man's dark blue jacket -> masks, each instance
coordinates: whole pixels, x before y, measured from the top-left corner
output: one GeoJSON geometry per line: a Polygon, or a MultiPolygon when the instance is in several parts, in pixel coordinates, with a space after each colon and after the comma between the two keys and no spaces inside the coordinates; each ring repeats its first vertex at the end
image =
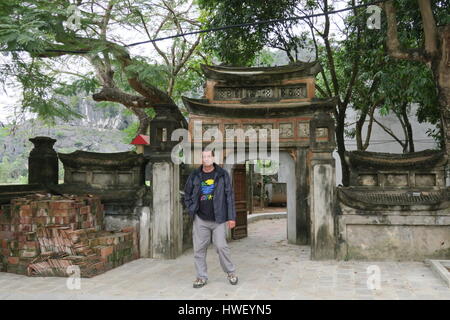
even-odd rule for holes
{"type": "MultiPolygon", "coordinates": [[[[216,223],[222,223],[231,220],[236,220],[235,199],[230,177],[227,171],[222,168],[215,163],[213,163],[215,170],[214,181],[215,187],[213,193],[213,203],[215,218],[216,223]]],[[[184,191],[184,204],[192,218],[199,210],[199,205],[201,189],[201,174],[203,166],[202,164],[201,166],[193,171],[189,176],[186,183],[184,191]]]]}

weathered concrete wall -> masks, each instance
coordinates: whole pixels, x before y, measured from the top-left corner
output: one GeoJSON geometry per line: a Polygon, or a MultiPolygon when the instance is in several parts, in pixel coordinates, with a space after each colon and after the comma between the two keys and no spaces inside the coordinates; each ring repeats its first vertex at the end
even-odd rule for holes
{"type": "Polygon", "coordinates": [[[364,216],[352,214],[339,216],[338,222],[340,242],[338,248],[338,259],[353,260],[411,260],[422,261],[427,258],[438,259],[450,259],[450,213],[447,209],[434,212],[426,211],[416,212],[414,216],[410,215],[400,215],[386,212],[364,216]]]}
{"type": "Polygon", "coordinates": [[[105,229],[108,231],[116,230],[120,230],[126,227],[132,226],[136,228],[136,230],[140,230],[139,229],[140,220],[138,216],[122,215],[108,215],[110,216],[105,216],[105,229]]]}
{"type": "Polygon", "coordinates": [[[120,230],[125,229],[123,228],[133,227],[136,232],[138,243],[137,241],[139,256],[140,258],[144,258],[148,257],[149,243],[149,239],[148,235],[149,227],[146,223],[146,219],[143,216],[143,212],[149,212],[149,207],[136,207],[133,214],[126,214],[122,215],[118,214],[110,215],[105,215],[104,220],[105,230],[109,231],[120,230]]]}
{"type": "Polygon", "coordinates": [[[346,160],[351,169],[350,187],[337,187],[338,201],[336,215],[338,243],[337,248],[337,258],[349,260],[403,260],[446,259],[450,257],[450,189],[444,187],[445,167],[447,159],[443,152],[427,150],[419,152],[406,154],[396,154],[361,152],[346,153],[346,160]]]}

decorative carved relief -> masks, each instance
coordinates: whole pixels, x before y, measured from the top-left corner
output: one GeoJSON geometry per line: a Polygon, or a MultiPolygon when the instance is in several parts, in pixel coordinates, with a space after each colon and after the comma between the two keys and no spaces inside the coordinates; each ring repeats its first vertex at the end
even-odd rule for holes
{"type": "Polygon", "coordinates": [[[316,128],[316,138],[328,138],[328,128],[316,128]]]}
{"type": "Polygon", "coordinates": [[[217,124],[203,124],[202,127],[202,137],[206,140],[210,140],[208,139],[212,136],[216,136],[218,134],[219,130],[219,125],[217,124]],[[207,136],[204,135],[207,130],[210,130],[208,129],[212,129],[210,133],[207,134],[207,136]]]}
{"type": "Polygon", "coordinates": [[[253,129],[257,130],[262,129],[272,129],[272,124],[265,124],[257,123],[253,123],[251,124],[245,124],[244,126],[244,130],[253,129]]]}
{"type": "Polygon", "coordinates": [[[376,174],[360,174],[358,177],[358,185],[365,186],[378,186],[378,175],[376,174]]]}
{"type": "Polygon", "coordinates": [[[298,125],[298,136],[302,138],[308,138],[310,134],[310,131],[309,122],[299,122],[298,125]]]}
{"type": "Polygon", "coordinates": [[[415,185],[418,186],[436,186],[436,174],[431,173],[429,174],[420,174],[416,173],[415,176],[415,185]]]}
{"type": "Polygon", "coordinates": [[[219,127],[218,124],[203,124],[202,127],[202,133],[204,134],[207,130],[212,129],[217,129],[218,131],[219,127]]]}
{"type": "Polygon", "coordinates": [[[270,129],[274,128],[272,124],[264,124],[258,123],[254,123],[252,124],[245,124],[244,127],[244,131],[246,131],[250,129],[254,129],[257,133],[260,138],[267,138],[270,132],[270,129]],[[259,131],[262,129],[267,129],[265,130],[259,131]]]}
{"type": "Polygon", "coordinates": [[[227,130],[227,129],[230,130],[232,129],[235,130],[239,128],[239,125],[237,124],[224,124],[224,129],[227,130]]]}
{"type": "Polygon", "coordinates": [[[408,180],[408,175],[406,174],[398,174],[394,173],[392,174],[386,174],[385,177],[385,185],[390,186],[407,186],[409,185],[408,180]]]}
{"type": "Polygon", "coordinates": [[[242,97],[242,92],[241,88],[223,87],[217,87],[219,88],[215,88],[215,99],[218,100],[230,100],[241,99],[242,97]]]}
{"type": "Polygon", "coordinates": [[[281,87],[280,90],[280,97],[283,99],[302,98],[307,98],[306,85],[302,85],[286,87],[281,87]]]}
{"type": "Polygon", "coordinates": [[[292,123],[280,123],[279,127],[280,133],[280,137],[283,138],[288,138],[293,137],[293,127],[292,123]]]}
{"type": "Polygon", "coordinates": [[[297,153],[295,149],[289,149],[288,151],[289,155],[293,158],[294,162],[297,160],[297,153]]]}
{"type": "Polygon", "coordinates": [[[214,92],[214,100],[238,100],[242,98],[270,98],[293,99],[298,99],[307,98],[306,84],[300,84],[296,85],[279,87],[242,87],[238,88],[234,87],[215,87],[214,92]]]}
{"type": "Polygon", "coordinates": [[[274,97],[274,88],[268,87],[265,87],[261,88],[247,88],[245,89],[246,93],[246,97],[255,98],[269,98],[274,97]]]}

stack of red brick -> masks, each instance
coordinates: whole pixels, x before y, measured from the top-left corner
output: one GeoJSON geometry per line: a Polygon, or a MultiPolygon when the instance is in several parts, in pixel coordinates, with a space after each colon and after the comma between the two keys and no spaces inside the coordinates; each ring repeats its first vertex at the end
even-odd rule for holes
{"type": "Polygon", "coordinates": [[[79,267],[82,277],[89,277],[102,273],[139,257],[137,235],[134,228],[127,228],[120,231],[104,231],[104,209],[98,197],[90,195],[83,196],[67,195],[59,196],[41,195],[37,194],[11,200],[11,204],[0,206],[0,271],[10,272],[32,276],[68,276],[74,269],[74,265],[79,267]]]}

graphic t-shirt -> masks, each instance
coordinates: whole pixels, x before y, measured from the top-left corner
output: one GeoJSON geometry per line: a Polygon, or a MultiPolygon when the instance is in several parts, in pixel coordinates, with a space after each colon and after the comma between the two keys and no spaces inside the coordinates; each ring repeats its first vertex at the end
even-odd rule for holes
{"type": "Polygon", "coordinates": [[[206,173],[202,171],[201,176],[201,188],[199,206],[199,210],[198,214],[201,219],[206,220],[215,221],[213,202],[215,183],[214,178],[215,172],[215,168],[212,172],[206,173]]]}

